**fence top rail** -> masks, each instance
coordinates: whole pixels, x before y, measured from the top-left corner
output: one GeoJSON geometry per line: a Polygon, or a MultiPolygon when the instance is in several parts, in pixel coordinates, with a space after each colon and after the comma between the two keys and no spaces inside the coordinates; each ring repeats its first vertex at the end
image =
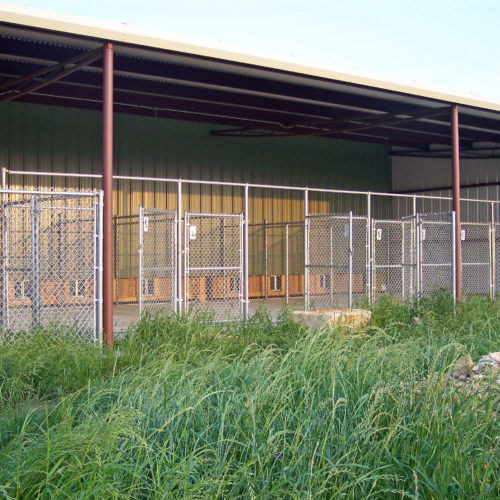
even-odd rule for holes
{"type": "Polygon", "coordinates": [[[178,212],[176,211],[178,210],[170,209],[152,208],[148,207],[141,207],[146,214],[146,212],[148,213],[158,215],[174,215],[178,212]]]}
{"type": "MultiPolygon", "coordinates": [[[[353,190],[347,190],[301,186],[294,186],[263,184],[208,180],[201,180],[161,177],[114,175],[114,180],[123,180],[153,182],[191,184],[248,188],[285,190],[302,192],[352,195],[390,197],[395,198],[420,199],[452,201],[452,196],[439,196],[420,194],[392,193],[388,192],[353,190]]],[[[70,173],[12,170],[6,169],[6,172],[13,175],[34,176],[88,178],[101,179],[103,175],[97,174],[90,174],[70,173]]],[[[461,198],[461,201],[468,202],[477,202],[495,204],[500,205],[500,201],[469,198],[461,198]]]]}
{"type": "Polygon", "coordinates": [[[38,190],[32,190],[10,189],[0,189],[0,194],[13,194],[28,195],[32,196],[37,195],[37,196],[41,195],[46,196],[51,199],[56,196],[61,198],[70,197],[96,197],[101,190],[87,191],[83,192],[79,191],[60,191],[38,190]]]}
{"type": "Polygon", "coordinates": [[[211,213],[201,213],[189,212],[185,212],[185,216],[188,218],[197,217],[210,217],[215,218],[222,217],[226,218],[229,217],[240,218],[245,214],[241,213],[219,213],[215,214],[211,213]]]}

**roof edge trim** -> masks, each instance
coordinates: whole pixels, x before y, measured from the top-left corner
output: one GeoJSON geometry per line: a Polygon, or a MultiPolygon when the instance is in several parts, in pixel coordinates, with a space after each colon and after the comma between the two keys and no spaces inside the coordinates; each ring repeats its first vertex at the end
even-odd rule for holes
{"type": "Polygon", "coordinates": [[[280,71],[329,80],[402,94],[492,111],[500,112],[500,101],[457,93],[430,86],[417,86],[410,83],[391,80],[384,80],[368,74],[341,71],[328,65],[315,66],[310,63],[293,58],[272,56],[229,46],[215,42],[202,41],[149,29],[142,29],[123,24],[105,21],[2,2],[0,0],[0,22],[36,29],[44,30],[114,42],[176,52],[206,58],[210,58],[239,64],[255,66],[270,70],[280,71]]]}

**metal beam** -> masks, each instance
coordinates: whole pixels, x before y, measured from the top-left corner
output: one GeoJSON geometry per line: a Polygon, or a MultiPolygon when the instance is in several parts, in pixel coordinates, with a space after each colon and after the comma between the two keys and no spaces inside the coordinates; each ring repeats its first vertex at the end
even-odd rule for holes
{"type": "Polygon", "coordinates": [[[424,118],[440,116],[448,113],[449,107],[440,108],[431,110],[427,109],[408,115],[404,113],[385,113],[381,115],[365,114],[339,120],[325,120],[321,121],[300,123],[296,124],[291,127],[291,131],[287,131],[277,128],[260,129],[256,130],[240,128],[241,129],[217,130],[211,131],[211,135],[229,137],[256,137],[255,132],[260,131],[259,137],[285,137],[308,136],[325,136],[333,134],[341,133],[362,131],[385,126],[401,124],[418,120],[424,118]]]}
{"type": "Polygon", "coordinates": [[[113,43],[105,43],[103,49],[103,91],[102,114],[102,178],[104,195],[103,234],[103,325],[106,346],[111,349],[113,345],[113,231],[113,43]]]}
{"type": "Polygon", "coordinates": [[[65,77],[102,58],[102,49],[98,49],[93,51],[82,54],[55,65],[38,70],[19,78],[6,82],[0,86],[0,92],[4,92],[0,96],[0,102],[10,101],[35,91],[60,80],[65,77]]]}
{"type": "Polygon", "coordinates": [[[461,230],[460,207],[460,170],[459,159],[460,155],[459,148],[459,135],[458,106],[454,104],[451,108],[451,137],[452,159],[452,189],[453,209],[455,213],[455,294],[457,302],[461,300],[461,230]]]}

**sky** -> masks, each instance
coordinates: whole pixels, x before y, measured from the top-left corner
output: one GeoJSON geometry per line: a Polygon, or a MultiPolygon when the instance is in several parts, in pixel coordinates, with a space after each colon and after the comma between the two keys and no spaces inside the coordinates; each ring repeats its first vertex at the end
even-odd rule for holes
{"type": "Polygon", "coordinates": [[[459,93],[500,100],[500,0],[202,0],[11,0],[12,3],[159,30],[169,33],[215,41],[280,56],[289,56],[319,64],[327,64],[346,71],[355,70],[385,79],[395,79],[418,85],[440,87],[459,93]]]}

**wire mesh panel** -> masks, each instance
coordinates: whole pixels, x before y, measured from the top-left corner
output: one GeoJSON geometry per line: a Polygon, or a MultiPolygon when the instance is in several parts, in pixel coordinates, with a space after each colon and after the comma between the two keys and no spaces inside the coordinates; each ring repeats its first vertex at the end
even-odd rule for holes
{"type": "Polygon", "coordinates": [[[186,213],[185,218],[184,298],[186,312],[208,312],[217,320],[228,320],[242,317],[244,301],[243,292],[243,214],[204,214],[186,213]]]}
{"type": "Polygon", "coordinates": [[[492,261],[492,266],[494,286],[494,292],[496,295],[500,294],[500,223],[496,222],[493,225],[493,231],[494,229],[493,238],[492,261]]]}
{"type": "Polygon", "coordinates": [[[366,274],[366,218],[360,217],[355,217],[351,215],[311,215],[306,218],[306,252],[307,256],[305,268],[306,292],[305,307],[311,309],[350,307],[361,298],[365,298],[366,274]]]}
{"type": "Polygon", "coordinates": [[[373,272],[372,276],[373,298],[376,298],[382,294],[389,293],[399,298],[403,298],[403,251],[404,247],[403,228],[403,223],[399,220],[373,220],[372,225],[372,232],[373,272]]]}
{"type": "Polygon", "coordinates": [[[139,232],[139,216],[136,214],[128,216],[115,216],[113,221],[114,247],[113,273],[114,277],[114,302],[117,304],[136,303],[138,300],[138,270],[139,266],[138,262],[139,232]]]}
{"type": "Polygon", "coordinates": [[[286,280],[286,297],[303,297],[304,293],[304,222],[298,223],[287,223],[285,227],[285,235],[287,239],[285,251],[287,251],[287,255],[285,271],[286,280]]]}
{"type": "Polygon", "coordinates": [[[476,223],[462,222],[461,227],[462,274],[462,293],[467,294],[479,293],[485,295],[491,294],[491,248],[491,225],[488,223],[476,223]]]}
{"type": "Polygon", "coordinates": [[[65,332],[72,333],[85,340],[97,340],[100,292],[97,282],[98,204],[95,196],[57,196],[33,194],[29,195],[5,195],[1,207],[1,298],[0,319],[3,336],[10,338],[21,337],[41,327],[65,326],[65,332]]]}
{"type": "Polygon", "coordinates": [[[446,289],[454,293],[455,268],[454,263],[454,212],[443,212],[445,213],[425,214],[417,214],[417,221],[418,228],[417,235],[417,242],[419,254],[419,296],[425,296],[439,289],[446,289]]]}
{"type": "Polygon", "coordinates": [[[401,222],[402,250],[402,267],[401,271],[402,291],[402,298],[405,299],[411,298],[416,296],[418,287],[417,272],[417,244],[418,244],[416,236],[417,224],[417,216],[409,216],[403,218],[401,222]]]}
{"type": "Polygon", "coordinates": [[[177,215],[175,211],[146,208],[140,207],[139,212],[139,312],[163,310],[169,311],[178,310],[177,284],[177,215]]]}
{"type": "Polygon", "coordinates": [[[304,292],[304,222],[279,222],[275,223],[253,224],[251,228],[251,239],[254,256],[252,260],[250,284],[250,296],[270,298],[277,297],[285,298],[303,296],[304,292]]]}

